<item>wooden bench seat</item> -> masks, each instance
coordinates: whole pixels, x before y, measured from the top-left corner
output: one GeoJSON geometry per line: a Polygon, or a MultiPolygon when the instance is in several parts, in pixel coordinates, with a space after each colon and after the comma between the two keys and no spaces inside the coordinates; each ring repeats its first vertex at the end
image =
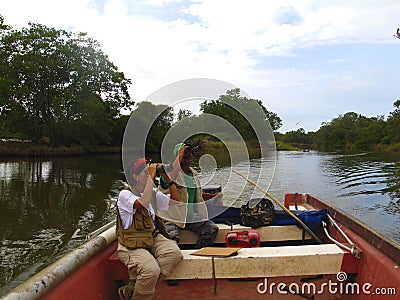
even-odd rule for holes
{"type": "MultiPolygon", "coordinates": [[[[287,226],[271,226],[261,227],[256,229],[260,234],[260,241],[263,242],[290,241],[301,240],[302,238],[303,230],[294,225],[287,226]]],[[[109,257],[108,262],[111,273],[114,280],[128,280],[128,273],[125,266],[120,262],[115,252],[113,255],[109,257]]],[[[181,236],[180,245],[186,245],[195,244],[197,240],[197,234],[187,230],[181,230],[181,236]]],[[[231,230],[231,226],[223,224],[217,224],[219,228],[219,232],[215,240],[215,244],[225,244],[225,237],[231,230]]],[[[253,228],[235,224],[232,229],[234,231],[244,231],[255,230],[253,228]]],[[[305,239],[311,239],[310,235],[306,232],[305,239]]],[[[185,253],[189,250],[181,250],[185,253]]],[[[193,259],[190,260],[186,259],[186,261],[193,261],[193,259]]],[[[185,257],[190,258],[187,255],[185,257]]]]}
{"type": "Polygon", "coordinates": [[[177,266],[167,279],[213,279],[213,271],[216,278],[249,278],[266,277],[297,276],[321,274],[337,274],[341,270],[343,259],[345,252],[337,246],[333,244],[324,244],[321,245],[287,246],[277,247],[243,248],[238,251],[238,255],[230,257],[218,258],[214,258],[214,268],[213,266],[212,257],[197,256],[191,254],[196,250],[182,250],[184,258],[177,266]]]}
{"type": "MultiPolygon", "coordinates": [[[[322,244],[320,245],[286,246],[278,247],[243,248],[238,251],[238,255],[230,257],[219,258],[191,255],[195,250],[182,250],[183,255],[183,259],[168,277],[168,279],[199,279],[246,278],[269,277],[292,276],[299,276],[321,274],[337,274],[345,267],[347,273],[357,273],[358,267],[358,261],[349,253],[332,244],[322,244]],[[345,260],[346,266],[343,265],[345,260]]],[[[128,273],[125,267],[114,254],[108,259],[110,266],[112,275],[114,280],[128,280],[128,273]]]]}

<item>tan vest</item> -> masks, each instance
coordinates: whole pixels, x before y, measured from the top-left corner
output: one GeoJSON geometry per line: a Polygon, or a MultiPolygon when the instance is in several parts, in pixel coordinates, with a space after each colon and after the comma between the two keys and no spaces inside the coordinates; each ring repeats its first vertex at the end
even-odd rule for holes
{"type": "MultiPolygon", "coordinates": [[[[137,209],[133,217],[133,221],[129,228],[123,229],[117,201],[117,211],[116,234],[118,238],[118,242],[125,247],[129,249],[144,248],[148,249],[152,247],[154,242],[154,238],[160,233],[166,237],[169,238],[169,237],[162,219],[156,216],[156,227],[154,230],[154,224],[151,216],[146,208],[137,209]]],[[[136,196],[140,197],[140,193],[135,189],[127,188],[136,196]]],[[[153,192],[153,199],[152,203],[156,203],[155,194],[153,192]]]]}
{"type": "MultiPolygon", "coordinates": [[[[160,213],[165,219],[169,220],[181,228],[185,227],[187,212],[188,195],[187,190],[185,184],[184,174],[180,172],[176,180],[175,180],[180,200],[180,203],[169,208],[170,214],[171,216],[171,211],[174,216],[175,217],[170,219],[167,214],[163,215],[164,211],[160,213]]],[[[195,203],[195,212],[203,216],[204,219],[208,219],[208,212],[202,194],[201,184],[198,175],[197,171],[190,167],[193,175],[196,187],[196,191],[194,203],[195,203]]],[[[169,189],[164,189],[159,185],[158,189],[164,193],[169,193],[169,189]]]]}

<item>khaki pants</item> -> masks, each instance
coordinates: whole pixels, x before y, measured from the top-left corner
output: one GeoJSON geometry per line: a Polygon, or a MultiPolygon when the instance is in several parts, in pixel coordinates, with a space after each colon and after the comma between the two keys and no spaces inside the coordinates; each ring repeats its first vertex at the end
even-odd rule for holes
{"type": "Polygon", "coordinates": [[[133,299],[152,299],[158,279],[168,276],[172,270],[179,262],[183,257],[180,250],[175,241],[166,238],[162,235],[158,234],[151,249],[145,249],[141,248],[130,250],[119,244],[118,246],[117,253],[120,260],[127,266],[131,279],[136,279],[135,289],[133,299]]]}

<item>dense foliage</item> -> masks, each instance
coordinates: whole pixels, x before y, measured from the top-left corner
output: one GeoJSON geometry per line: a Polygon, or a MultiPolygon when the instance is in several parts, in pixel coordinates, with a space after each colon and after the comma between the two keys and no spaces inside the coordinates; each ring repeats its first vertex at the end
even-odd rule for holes
{"type": "Polygon", "coordinates": [[[133,112],[131,116],[133,123],[131,126],[134,126],[134,130],[144,132],[149,131],[147,135],[146,146],[146,152],[152,153],[160,151],[163,140],[166,134],[171,127],[173,123],[174,116],[172,107],[163,104],[155,105],[147,101],[142,102],[138,103],[137,108],[133,112]]]}
{"type": "Polygon", "coordinates": [[[366,117],[360,114],[354,112],[350,112],[333,119],[329,122],[323,123],[318,131],[306,133],[303,128],[283,134],[277,134],[277,139],[284,142],[298,145],[303,147],[312,145],[316,149],[326,151],[349,151],[370,150],[383,148],[396,150],[399,146],[400,140],[400,99],[394,102],[395,109],[389,115],[386,120],[383,116],[371,117],[366,117]]]}
{"type": "Polygon", "coordinates": [[[173,138],[181,137],[185,140],[191,142],[195,142],[199,140],[210,140],[215,141],[219,139],[215,136],[223,136],[232,142],[233,137],[230,134],[229,128],[225,127],[228,123],[235,127],[240,134],[240,138],[247,142],[252,142],[257,138],[252,127],[254,125],[244,118],[243,113],[253,118],[267,123],[266,116],[272,116],[276,126],[280,126],[281,120],[276,114],[268,112],[259,100],[249,99],[244,97],[240,97],[240,89],[228,90],[225,95],[221,95],[218,100],[207,100],[201,103],[201,111],[200,115],[195,115],[190,111],[186,109],[180,109],[175,117],[174,112],[172,107],[165,105],[156,105],[146,101],[138,103],[137,108],[133,111],[131,119],[135,123],[130,123],[129,126],[135,126],[135,130],[141,132],[146,131],[150,128],[147,138],[145,147],[147,153],[156,153],[160,151],[162,143],[167,143],[162,146],[173,148],[174,145],[170,145],[168,140],[164,141],[165,134],[174,126],[173,138]],[[207,114],[217,115],[227,121],[226,123],[216,124],[211,124],[207,114]],[[256,119],[256,114],[260,114],[256,119]],[[152,124],[148,122],[154,120],[152,124]]]}
{"type": "Polygon", "coordinates": [[[15,30],[5,24],[2,17],[0,23],[0,123],[1,135],[29,139],[35,142],[44,142],[55,145],[108,145],[112,143],[115,124],[119,117],[121,109],[130,109],[133,104],[128,92],[128,88],[131,82],[117,68],[100,49],[99,44],[84,33],[73,33],[48,27],[38,24],[29,23],[29,27],[15,30]]]}
{"type": "Polygon", "coordinates": [[[248,141],[257,139],[251,123],[252,120],[247,120],[244,115],[250,116],[257,114],[264,114],[259,117],[263,119],[267,118],[266,122],[269,122],[272,130],[275,131],[282,126],[282,121],[276,113],[270,112],[266,109],[260,100],[250,99],[249,98],[240,96],[240,89],[236,88],[237,89],[228,90],[225,95],[221,95],[218,100],[212,100],[204,101],[201,105],[201,112],[216,115],[226,120],[235,126],[245,140],[248,141]]]}

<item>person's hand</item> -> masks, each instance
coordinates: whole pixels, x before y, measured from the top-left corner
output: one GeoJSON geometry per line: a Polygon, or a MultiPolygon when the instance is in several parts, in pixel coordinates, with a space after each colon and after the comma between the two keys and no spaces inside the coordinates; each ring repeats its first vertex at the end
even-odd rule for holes
{"type": "Polygon", "coordinates": [[[156,168],[157,164],[153,163],[151,163],[147,165],[147,169],[148,173],[152,180],[154,180],[154,179],[156,175],[156,168]]]}
{"type": "Polygon", "coordinates": [[[183,159],[185,150],[185,147],[181,147],[181,148],[178,152],[176,157],[173,163],[172,164],[173,167],[171,172],[167,172],[167,174],[166,175],[171,179],[169,180],[175,181],[178,176],[179,172],[181,169],[181,163],[183,159]]]}

